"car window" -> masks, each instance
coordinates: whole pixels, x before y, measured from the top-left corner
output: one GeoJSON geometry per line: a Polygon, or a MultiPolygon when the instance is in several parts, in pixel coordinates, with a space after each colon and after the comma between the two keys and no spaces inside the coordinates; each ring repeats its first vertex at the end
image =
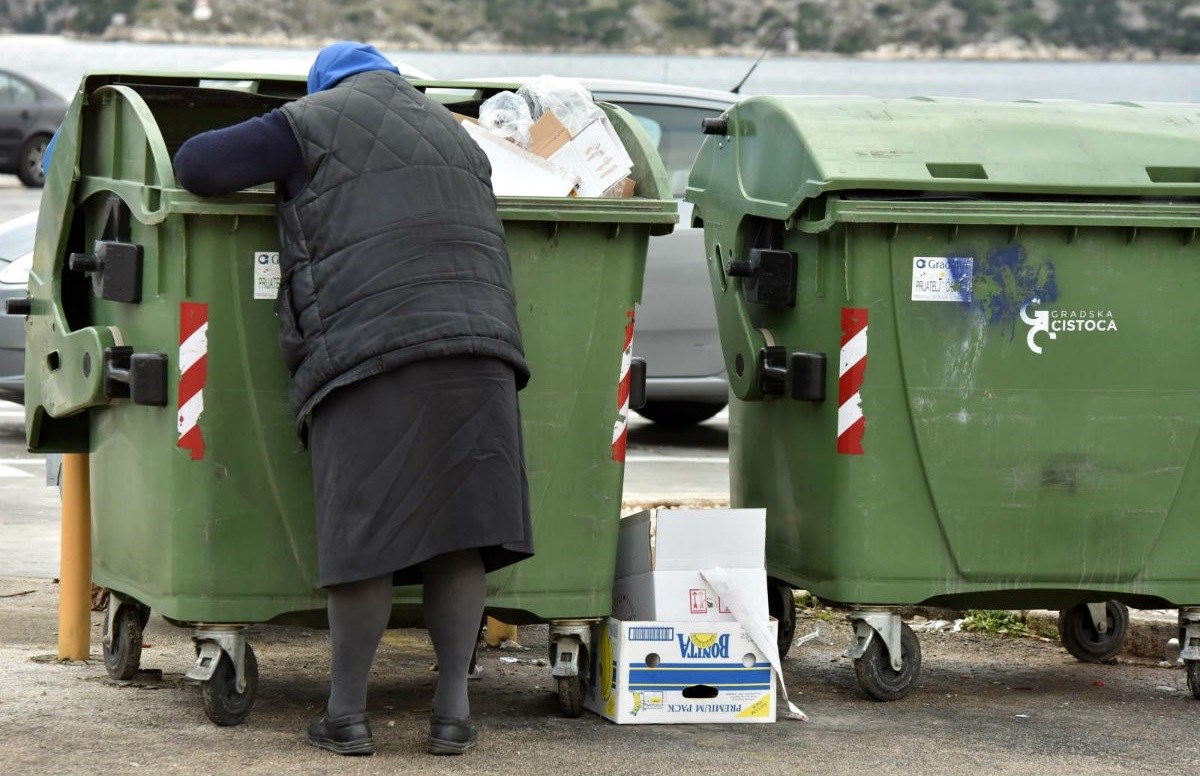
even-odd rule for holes
{"type": "Polygon", "coordinates": [[[662,133],[662,128],[660,124],[652,119],[644,116],[634,115],[635,120],[645,129],[652,143],[657,148],[661,145],[662,133]]]}
{"type": "Polygon", "coordinates": [[[665,167],[672,194],[677,198],[682,197],[685,192],[688,174],[704,138],[701,129],[701,120],[720,114],[717,109],[620,102],[620,106],[634,115],[657,143],[658,151],[665,167]]]}
{"type": "Polygon", "coordinates": [[[17,78],[9,78],[11,85],[13,100],[18,103],[31,103],[36,101],[36,96],[34,90],[26,83],[17,78]]]}

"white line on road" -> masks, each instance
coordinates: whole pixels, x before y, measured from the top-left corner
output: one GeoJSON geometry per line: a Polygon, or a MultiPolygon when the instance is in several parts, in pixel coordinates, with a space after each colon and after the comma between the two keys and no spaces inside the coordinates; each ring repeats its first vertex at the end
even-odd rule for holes
{"type": "Polygon", "coordinates": [[[41,466],[45,464],[45,459],[41,457],[29,457],[27,458],[16,458],[0,459],[0,465],[10,465],[41,466]]]}
{"type": "Polygon", "coordinates": [[[12,466],[0,464],[0,478],[27,478],[35,476],[12,466]]]}
{"type": "Polygon", "coordinates": [[[626,455],[626,463],[708,463],[723,464],[727,465],[729,461],[728,457],[673,456],[641,455],[626,455]]]}

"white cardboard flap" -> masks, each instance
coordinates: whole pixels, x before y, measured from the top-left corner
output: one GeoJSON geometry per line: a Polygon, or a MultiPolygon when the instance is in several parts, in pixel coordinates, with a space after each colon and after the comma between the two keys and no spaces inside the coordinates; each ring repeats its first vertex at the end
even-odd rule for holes
{"type": "Polygon", "coordinates": [[[461,125],[487,155],[492,169],[492,181],[494,192],[497,196],[564,197],[569,195],[578,183],[578,177],[562,170],[543,159],[499,137],[469,121],[461,121],[461,125]]]}
{"type": "Polygon", "coordinates": [[[655,510],[646,510],[620,519],[615,572],[615,578],[633,576],[651,571],[653,566],[651,554],[652,518],[655,510]]]}
{"type": "Polygon", "coordinates": [[[728,569],[712,568],[703,571],[702,576],[729,605],[737,621],[744,629],[749,638],[765,655],[779,681],[780,691],[788,709],[788,717],[801,721],[808,721],[808,716],[789,699],[781,667],[781,662],[775,632],[764,624],[769,616],[765,599],[761,603],[755,598],[742,595],[742,587],[728,569]]]}
{"type": "Polygon", "coordinates": [[[622,519],[618,542],[616,577],[632,576],[652,571],[700,570],[715,567],[761,569],[765,564],[765,509],[660,509],[645,511],[622,519]]]}

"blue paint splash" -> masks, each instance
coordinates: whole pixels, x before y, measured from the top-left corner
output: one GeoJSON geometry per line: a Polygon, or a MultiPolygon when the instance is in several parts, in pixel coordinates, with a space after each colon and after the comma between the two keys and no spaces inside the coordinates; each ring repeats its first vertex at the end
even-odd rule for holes
{"type": "Polygon", "coordinates": [[[1012,339],[1022,306],[1035,297],[1043,304],[1053,303],[1060,297],[1054,263],[1031,263],[1024,248],[1016,243],[993,249],[976,269],[973,285],[974,306],[979,309],[989,324],[1007,327],[1012,339]]]}
{"type": "Polygon", "coordinates": [[[964,305],[969,305],[973,299],[973,274],[974,258],[969,256],[947,256],[947,264],[951,277],[952,287],[958,293],[959,299],[964,305]]]}

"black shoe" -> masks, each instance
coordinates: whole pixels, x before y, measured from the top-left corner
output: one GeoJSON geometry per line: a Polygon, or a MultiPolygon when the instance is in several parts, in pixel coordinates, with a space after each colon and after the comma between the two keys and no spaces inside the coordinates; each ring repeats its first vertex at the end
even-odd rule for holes
{"type": "Polygon", "coordinates": [[[308,726],[308,742],[314,746],[343,755],[370,755],[374,753],[375,747],[367,715],[363,713],[334,718],[329,718],[323,715],[308,726]]]}
{"type": "Polygon", "coordinates": [[[460,755],[475,746],[478,740],[478,726],[468,718],[462,719],[435,716],[431,717],[429,750],[431,754],[446,755],[460,755]]]}

